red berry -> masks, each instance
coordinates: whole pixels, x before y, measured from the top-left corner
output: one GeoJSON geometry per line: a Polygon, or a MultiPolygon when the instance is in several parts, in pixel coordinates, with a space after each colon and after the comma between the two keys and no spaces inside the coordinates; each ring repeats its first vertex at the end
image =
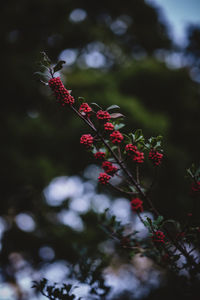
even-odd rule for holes
{"type": "Polygon", "coordinates": [[[197,182],[192,182],[191,187],[191,192],[192,196],[198,196],[200,193],[200,181],[195,181],[197,182]]]}
{"type": "Polygon", "coordinates": [[[85,112],[83,113],[89,114],[92,110],[92,108],[87,104],[89,103],[82,103],[79,108],[80,113],[81,112],[85,112]]]}
{"type": "Polygon", "coordinates": [[[112,131],[114,132],[110,134],[110,137],[113,144],[120,143],[121,143],[121,142],[124,138],[122,134],[118,131],[112,131]]]}
{"type": "Polygon", "coordinates": [[[69,92],[64,86],[60,78],[61,77],[57,77],[49,80],[48,84],[52,91],[53,91],[56,98],[60,103],[63,107],[64,106],[67,104],[71,105],[73,104],[75,100],[74,99],[70,94],[69,92]]]}
{"type": "Polygon", "coordinates": [[[111,177],[111,176],[105,173],[100,173],[98,179],[101,184],[107,184],[109,181],[111,177]]]}
{"type": "Polygon", "coordinates": [[[107,111],[99,110],[96,114],[96,115],[99,120],[108,121],[110,119],[110,115],[107,111]]]}
{"type": "Polygon", "coordinates": [[[133,198],[131,201],[131,207],[132,211],[137,212],[142,212],[143,210],[143,201],[141,199],[137,198],[133,198]]]}
{"type": "Polygon", "coordinates": [[[132,144],[128,144],[125,146],[125,150],[129,156],[132,156],[134,154],[136,154],[134,153],[138,150],[137,147],[132,144]]]}
{"type": "Polygon", "coordinates": [[[95,159],[99,160],[103,160],[105,157],[105,153],[100,151],[96,152],[94,155],[95,159]]]}
{"type": "Polygon", "coordinates": [[[114,166],[111,162],[107,161],[104,161],[102,164],[102,168],[103,168],[105,172],[111,175],[114,175],[118,169],[118,168],[114,166]]]}
{"type": "Polygon", "coordinates": [[[80,139],[80,143],[86,146],[87,147],[91,147],[93,143],[93,137],[89,134],[86,134],[82,135],[80,139]]]}
{"type": "Polygon", "coordinates": [[[144,153],[139,151],[136,151],[133,157],[133,161],[137,163],[143,163],[144,161],[144,153]]]}
{"type": "Polygon", "coordinates": [[[151,149],[149,153],[149,159],[152,160],[152,161],[155,166],[159,166],[161,164],[163,156],[164,155],[158,152],[154,149],[151,149]]]}
{"type": "Polygon", "coordinates": [[[112,123],[108,122],[107,121],[104,125],[104,129],[107,131],[113,131],[114,129],[114,125],[112,123]]]}
{"type": "Polygon", "coordinates": [[[158,243],[165,243],[164,238],[165,240],[165,236],[163,232],[159,230],[157,231],[155,231],[152,236],[152,238],[153,242],[158,243]]]}
{"type": "Polygon", "coordinates": [[[125,150],[129,156],[133,159],[134,162],[139,163],[143,163],[144,161],[144,153],[139,151],[136,145],[135,147],[133,144],[127,144],[125,148],[125,150]]]}

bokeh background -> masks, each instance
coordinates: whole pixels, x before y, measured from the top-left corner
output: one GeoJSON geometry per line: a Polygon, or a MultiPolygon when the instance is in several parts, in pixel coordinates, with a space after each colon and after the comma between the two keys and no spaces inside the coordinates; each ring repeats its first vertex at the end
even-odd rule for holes
{"type": "MultiPolygon", "coordinates": [[[[96,102],[105,107],[115,103],[121,107],[121,111],[126,117],[125,133],[140,127],[147,137],[162,134],[164,138],[165,157],[153,195],[154,202],[165,217],[178,219],[183,222],[191,208],[188,192],[188,182],[185,176],[185,170],[194,162],[199,165],[200,67],[200,1],[147,0],[102,1],[56,0],[12,0],[3,2],[1,12],[1,110],[1,186],[0,219],[1,245],[0,256],[0,299],[5,300],[46,299],[41,296],[35,296],[31,287],[31,281],[45,276],[50,280],[60,282],[67,280],[69,264],[75,264],[81,255],[78,250],[86,248],[92,259],[98,253],[113,251],[113,245],[106,243],[106,236],[98,227],[97,214],[109,206],[122,222],[133,222],[135,227],[143,229],[130,213],[128,201],[98,187],[96,181],[98,170],[90,156],[79,146],[79,137],[88,130],[71,112],[56,105],[50,91],[40,83],[35,73],[39,68],[40,51],[45,51],[54,63],[59,59],[65,59],[66,63],[61,75],[68,89],[72,89],[74,97],[82,96],[89,102],[96,102]]],[[[109,299],[157,299],[171,291],[172,282],[165,281],[164,288],[156,271],[138,270],[138,265],[122,272],[119,265],[115,271],[111,270],[106,282],[114,287],[109,299]],[[129,289],[130,295],[122,296],[129,289]],[[121,290],[116,293],[120,281],[121,290]]],[[[85,286],[78,292],[83,293],[85,286]]]]}

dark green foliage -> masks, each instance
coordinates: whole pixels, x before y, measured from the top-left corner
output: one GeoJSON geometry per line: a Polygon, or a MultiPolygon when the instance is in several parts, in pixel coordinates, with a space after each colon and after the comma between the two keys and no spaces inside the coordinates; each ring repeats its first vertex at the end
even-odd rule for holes
{"type": "MultiPolygon", "coordinates": [[[[51,285],[47,285],[47,280],[44,278],[39,282],[34,281],[33,283],[34,283],[32,287],[34,288],[43,295],[49,299],[52,300],[60,299],[61,300],[71,300],[75,299],[75,295],[71,291],[73,287],[71,284],[63,284],[60,288],[55,285],[57,284],[51,285]]],[[[81,299],[80,297],[79,300],[81,299]]]]}

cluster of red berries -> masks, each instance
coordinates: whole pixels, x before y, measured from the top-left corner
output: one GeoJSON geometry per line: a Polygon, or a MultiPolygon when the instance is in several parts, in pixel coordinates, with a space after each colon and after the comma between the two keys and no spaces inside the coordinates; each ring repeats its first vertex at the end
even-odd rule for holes
{"type": "Polygon", "coordinates": [[[96,114],[96,115],[99,120],[105,121],[109,121],[110,117],[110,115],[107,111],[99,110],[96,114]]]}
{"type": "Polygon", "coordinates": [[[82,103],[79,108],[79,112],[83,112],[88,115],[92,110],[92,108],[87,104],[89,103],[82,103]]]}
{"type": "Polygon", "coordinates": [[[113,131],[114,129],[114,125],[112,123],[108,122],[107,121],[104,125],[104,129],[107,131],[113,131]]]}
{"type": "Polygon", "coordinates": [[[144,153],[139,151],[137,147],[137,146],[131,144],[127,144],[125,148],[125,150],[129,156],[133,159],[134,162],[139,163],[143,163],[144,161],[144,153]]]}
{"type": "Polygon", "coordinates": [[[105,173],[100,173],[98,178],[99,182],[103,184],[107,184],[109,181],[111,177],[111,176],[105,173]]]}
{"type": "Polygon", "coordinates": [[[141,199],[137,198],[133,198],[131,201],[131,207],[132,211],[137,212],[143,212],[143,201],[141,199]]]}
{"type": "Polygon", "coordinates": [[[165,235],[162,231],[158,230],[153,233],[152,238],[153,242],[158,243],[165,243],[164,238],[165,240],[165,235]]]}
{"type": "Polygon", "coordinates": [[[117,172],[118,168],[112,164],[112,163],[108,161],[105,161],[102,163],[102,167],[106,173],[111,175],[112,176],[117,172]]]}
{"type": "Polygon", "coordinates": [[[155,166],[159,166],[161,163],[163,156],[164,155],[160,153],[154,149],[151,149],[149,153],[149,159],[152,160],[152,161],[155,166]]]}
{"type": "Polygon", "coordinates": [[[110,137],[113,144],[121,143],[124,138],[122,134],[118,131],[116,130],[117,131],[112,131],[114,132],[110,134],[110,137]]]}
{"type": "Polygon", "coordinates": [[[70,94],[69,92],[64,86],[59,76],[55,78],[51,78],[48,83],[50,88],[51,88],[52,92],[53,91],[56,98],[61,104],[63,106],[65,106],[67,104],[71,105],[73,104],[75,100],[74,99],[70,94]]]}
{"type": "Polygon", "coordinates": [[[94,138],[90,135],[92,134],[86,134],[82,135],[80,139],[80,143],[87,147],[88,148],[92,146],[94,138]]]}
{"type": "Polygon", "coordinates": [[[99,151],[94,154],[94,158],[98,160],[103,160],[105,157],[105,153],[101,151],[99,151]]]}
{"type": "Polygon", "coordinates": [[[139,151],[136,151],[135,155],[133,157],[133,161],[135,161],[137,163],[143,163],[144,161],[144,153],[139,151]]]}
{"type": "Polygon", "coordinates": [[[129,156],[133,156],[131,155],[135,154],[136,150],[137,152],[137,147],[132,144],[128,144],[125,146],[125,150],[129,156]]]}
{"type": "Polygon", "coordinates": [[[192,183],[191,186],[191,190],[192,196],[196,196],[200,195],[200,181],[196,181],[192,183]]]}

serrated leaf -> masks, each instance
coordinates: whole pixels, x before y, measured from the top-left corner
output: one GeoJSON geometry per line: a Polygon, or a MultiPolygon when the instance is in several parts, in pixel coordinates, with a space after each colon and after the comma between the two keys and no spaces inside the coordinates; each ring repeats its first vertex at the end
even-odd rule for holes
{"type": "Polygon", "coordinates": [[[110,113],[110,118],[113,119],[124,117],[124,115],[120,113],[112,113],[111,115],[110,113]]]}
{"type": "Polygon", "coordinates": [[[54,73],[57,72],[62,69],[63,65],[63,64],[67,63],[63,60],[62,60],[58,62],[53,69],[54,73]]]}
{"type": "Polygon", "coordinates": [[[113,105],[109,106],[106,110],[108,111],[112,109],[119,109],[121,108],[117,105],[113,105]]]}

